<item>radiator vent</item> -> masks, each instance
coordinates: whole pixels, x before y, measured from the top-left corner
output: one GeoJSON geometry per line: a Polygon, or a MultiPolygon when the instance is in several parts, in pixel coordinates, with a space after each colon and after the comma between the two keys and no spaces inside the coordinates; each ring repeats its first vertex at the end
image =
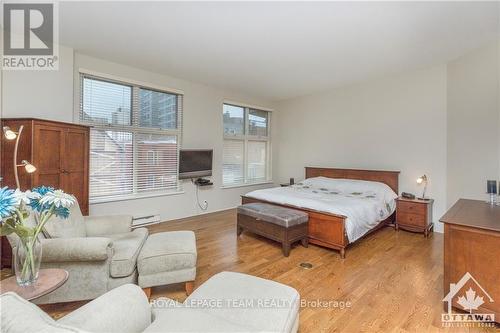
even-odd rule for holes
{"type": "Polygon", "coordinates": [[[147,215],[149,216],[135,217],[134,216],[132,223],[132,227],[137,227],[146,225],[155,224],[160,222],[160,215],[147,215]]]}

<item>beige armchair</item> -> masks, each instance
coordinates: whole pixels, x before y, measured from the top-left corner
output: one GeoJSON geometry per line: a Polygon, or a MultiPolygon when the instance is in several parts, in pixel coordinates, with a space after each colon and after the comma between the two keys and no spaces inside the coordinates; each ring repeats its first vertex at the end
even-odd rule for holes
{"type": "MultiPolygon", "coordinates": [[[[105,216],[82,216],[79,206],[75,205],[71,209],[70,217],[65,220],[54,218],[46,225],[46,236],[41,238],[42,250],[41,268],[61,268],[69,271],[69,277],[65,284],[53,292],[36,300],[35,303],[42,304],[93,299],[118,286],[129,283],[137,283],[137,258],[142,247],[148,236],[148,232],[146,228],[131,229],[132,217],[127,215],[105,216]]],[[[10,235],[9,240],[14,250],[17,243],[16,235],[10,235]]]]}

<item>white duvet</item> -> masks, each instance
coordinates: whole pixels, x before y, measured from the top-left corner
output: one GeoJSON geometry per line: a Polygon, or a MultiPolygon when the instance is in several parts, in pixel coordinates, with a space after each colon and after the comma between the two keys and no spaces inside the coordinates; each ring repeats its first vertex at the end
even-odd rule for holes
{"type": "Polygon", "coordinates": [[[288,187],[282,187],[251,191],[246,196],[279,204],[284,204],[302,208],[312,209],[316,211],[346,216],[345,228],[349,242],[353,242],[361,237],[389,216],[395,211],[395,200],[398,196],[388,185],[378,182],[343,179],[334,179],[323,177],[308,178],[301,183],[288,187]]]}

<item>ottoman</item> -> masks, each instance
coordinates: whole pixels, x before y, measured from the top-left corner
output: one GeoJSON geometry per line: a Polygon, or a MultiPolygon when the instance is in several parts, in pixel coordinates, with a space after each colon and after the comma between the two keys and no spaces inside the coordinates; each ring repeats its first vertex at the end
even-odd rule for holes
{"type": "Polygon", "coordinates": [[[280,283],[245,274],[233,272],[222,272],[213,276],[200,286],[182,303],[178,303],[167,298],[157,298],[152,306],[152,310],[154,321],[144,332],[218,332],[253,332],[294,333],[298,331],[299,321],[300,295],[295,289],[280,283]]]}
{"type": "Polygon", "coordinates": [[[163,232],[149,235],[137,259],[138,277],[138,284],[145,292],[149,298],[151,291],[151,287],[176,283],[185,282],[186,293],[189,295],[193,290],[196,273],[196,265],[197,255],[195,234],[191,231],[175,231],[171,232],[163,232]]]}
{"type": "Polygon", "coordinates": [[[308,247],[308,223],[309,217],[307,213],[294,209],[263,203],[249,203],[237,207],[237,235],[239,236],[245,230],[246,230],[281,243],[284,256],[288,257],[290,252],[291,244],[300,240],[304,247],[308,247]]]}

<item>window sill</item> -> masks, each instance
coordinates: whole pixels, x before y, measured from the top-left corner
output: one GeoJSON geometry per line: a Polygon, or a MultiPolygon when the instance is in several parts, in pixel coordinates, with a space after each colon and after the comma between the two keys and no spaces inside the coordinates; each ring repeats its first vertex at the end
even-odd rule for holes
{"type": "Polygon", "coordinates": [[[255,186],[260,185],[273,184],[273,181],[271,180],[267,181],[251,183],[247,183],[231,185],[224,185],[220,188],[224,189],[228,189],[244,187],[255,186]]]}
{"type": "Polygon", "coordinates": [[[161,193],[141,194],[126,196],[111,198],[101,198],[92,200],[92,198],[89,203],[90,204],[100,204],[113,202],[124,201],[141,199],[157,197],[176,195],[184,194],[185,192],[182,190],[178,190],[180,191],[161,193]]]}

